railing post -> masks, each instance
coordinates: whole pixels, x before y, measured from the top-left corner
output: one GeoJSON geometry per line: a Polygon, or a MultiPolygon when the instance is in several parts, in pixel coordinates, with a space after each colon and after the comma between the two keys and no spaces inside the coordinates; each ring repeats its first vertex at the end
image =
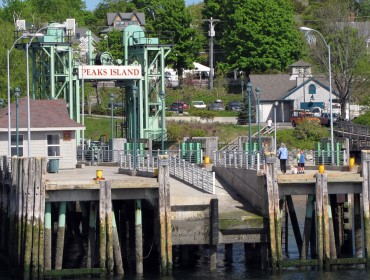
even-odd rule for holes
{"type": "Polygon", "coordinates": [[[322,150],[322,164],[325,165],[325,150],[322,150]]]}
{"type": "Polygon", "coordinates": [[[260,154],[258,151],[257,156],[257,165],[256,170],[259,171],[260,169],[260,154]]]}
{"type": "Polygon", "coordinates": [[[233,154],[234,164],[235,169],[237,166],[237,162],[236,151],[234,150],[233,154]]]}

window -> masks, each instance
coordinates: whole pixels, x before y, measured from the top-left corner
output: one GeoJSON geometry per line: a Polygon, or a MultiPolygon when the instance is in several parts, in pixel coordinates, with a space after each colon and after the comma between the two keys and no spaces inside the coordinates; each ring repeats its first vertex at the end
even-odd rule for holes
{"type": "Polygon", "coordinates": [[[60,156],[60,139],[59,134],[53,134],[51,135],[47,135],[47,142],[48,156],[60,156]]]}
{"type": "MultiPolygon", "coordinates": [[[[11,156],[17,156],[17,139],[16,134],[12,134],[11,137],[11,156]]],[[[18,156],[23,156],[23,135],[19,134],[18,137],[18,156]]]]}

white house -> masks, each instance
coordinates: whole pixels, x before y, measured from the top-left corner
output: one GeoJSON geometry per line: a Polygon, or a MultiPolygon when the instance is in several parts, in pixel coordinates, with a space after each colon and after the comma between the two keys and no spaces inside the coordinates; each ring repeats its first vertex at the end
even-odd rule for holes
{"type": "MultiPolygon", "coordinates": [[[[276,108],[277,122],[289,122],[291,111],[297,109],[309,109],[312,107],[321,107],[325,110],[329,111],[330,101],[328,81],[322,76],[316,76],[311,74],[311,64],[301,60],[289,66],[291,74],[279,74],[251,75],[249,76],[253,89],[253,99],[257,100],[255,88],[260,88],[260,112],[261,122],[265,122],[271,117],[274,121],[274,103],[278,104],[276,108]]],[[[337,102],[337,97],[333,90],[332,97],[332,103],[337,102]]],[[[256,106],[256,113],[258,111],[256,106]]]]}
{"type": "MultiPolygon", "coordinates": [[[[28,141],[27,106],[27,98],[22,98],[18,100],[18,115],[16,112],[16,104],[12,103],[10,107],[11,111],[11,156],[16,155],[16,136],[17,134],[16,119],[18,119],[18,155],[28,157],[28,145],[30,145],[30,157],[38,157],[59,158],[59,168],[64,169],[75,168],[77,163],[76,152],[76,137],[78,132],[86,128],[70,118],[67,109],[67,104],[63,99],[49,100],[30,100],[30,128],[31,142],[28,141]]],[[[0,155],[8,155],[8,107],[0,108],[0,155]]]]}

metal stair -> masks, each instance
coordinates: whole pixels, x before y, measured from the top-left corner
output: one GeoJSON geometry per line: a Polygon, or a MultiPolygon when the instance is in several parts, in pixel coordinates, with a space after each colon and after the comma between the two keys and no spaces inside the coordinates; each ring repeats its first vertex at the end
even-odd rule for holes
{"type": "Polygon", "coordinates": [[[234,139],[231,143],[229,143],[220,149],[220,151],[234,151],[238,150],[238,144],[239,138],[234,139]]]}
{"type": "MultiPolygon", "coordinates": [[[[269,128],[266,126],[264,127],[262,127],[259,132],[260,132],[260,135],[267,135],[273,133],[275,129],[274,128],[273,126],[269,128]]],[[[253,138],[254,137],[258,136],[258,130],[257,132],[253,134],[253,138]]]]}

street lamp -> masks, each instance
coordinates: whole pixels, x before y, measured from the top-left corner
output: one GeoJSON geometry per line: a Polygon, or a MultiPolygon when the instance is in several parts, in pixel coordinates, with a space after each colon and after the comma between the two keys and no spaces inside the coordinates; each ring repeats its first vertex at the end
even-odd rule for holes
{"type": "Polygon", "coordinates": [[[163,90],[161,90],[159,94],[159,96],[161,100],[161,114],[162,112],[161,121],[161,148],[163,154],[164,152],[164,135],[165,117],[165,94],[163,90]]]}
{"type": "Polygon", "coordinates": [[[248,144],[248,149],[249,159],[251,163],[252,157],[252,145],[251,122],[251,100],[252,86],[251,82],[248,82],[247,84],[248,102],[248,126],[249,124],[248,139],[249,143],[248,144]]]}
{"type": "Polygon", "coordinates": [[[330,113],[330,127],[331,147],[331,162],[333,166],[334,164],[334,141],[333,124],[332,103],[332,89],[331,68],[331,55],[330,46],[327,42],[322,34],[317,30],[307,27],[299,27],[299,30],[304,32],[308,35],[311,32],[315,32],[319,34],[328,50],[328,61],[329,89],[329,93],[330,113]]]}
{"type": "Polygon", "coordinates": [[[258,125],[258,150],[260,153],[261,149],[261,142],[260,125],[260,88],[258,87],[256,87],[255,90],[257,98],[257,109],[258,125]]]}
{"type": "Polygon", "coordinates": [[[16,102],[16,155],[18,158],[19,154],[19,133],[18,116],[18,99],[20,95],[20,90],[17,86],[14,90],[14,94],[16,102]]]}
{"type": "Polygon", "coordinates": [[[114,93],[111,93],[110,96],[111,118],[111,136],[112,146],[113,146],[114,130],[114,117],[113,113],[114,109],[114,93]]]}
{"type": "Polygon", "coordinates": [[[133,167],[135,171],[136,169],[136,147],[137,149],[136,140],[136,107],[137,89],[138,89],[135,82],[135,85],[132,86],[133,104],[133,143],[133,167]]]}
{"type": "Polygon", "coordinates": [[[18,41],[28,36],[29,35],[25,34],[18,38],[16,40],[13,44],[10,49],[7,49],[7,84],[8,86],[7,93],[8,117],[8,157],[11,157],[11,113],[10,109],[11,101],[11,95],[10,76],[10,53],[13,49],[15,45],[16,45],[18,41]]]}

